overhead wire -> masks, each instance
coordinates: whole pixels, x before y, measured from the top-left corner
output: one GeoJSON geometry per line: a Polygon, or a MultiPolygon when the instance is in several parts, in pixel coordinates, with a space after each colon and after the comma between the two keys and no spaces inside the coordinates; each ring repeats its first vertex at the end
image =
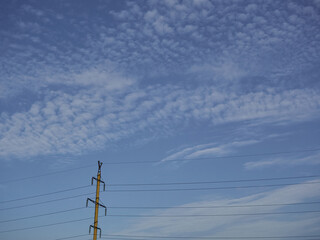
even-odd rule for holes
{"type": "MultiPolygon", "coordinates": [[[[301,235],[297,236],[293,235],[279,236],[247,236],[243,237],[223,236],[165,236],[145,235],[131,235],[111,234],[106,234],[102,235],[103,240],[104,239],[112,237],[123,237],[123,239],[127,238],[128,239],[137,238],[152,239],[170,239],[168,238],[177,239],[279,239],[302,238],[304,239],[309,238],[316,239],[320,237],[320,235],[301,235]]],[[[59,238],[55,240],[62,240],[67,239],[69,238],[59,238]]]]}
{"type": "MultiPolygon", "coordinates": [[[[288,186],[297,185],[316,184],[320,183],[320,181],[316,181],[312,182],[294,183],[276,184],[258,185],[236,186],[213,187],[197,188],[181,188],[159,189],[115,189],[111,190],[107,189],[106,192],[161,192],[165,191],[169,192],[178,191],[192,191],[213,190],[220,190],[235,189],[256,188],[267,187],[288,186]]],[[[31,206],[34,206],[40,204],[44,204],[52,202],[60,201],[73,198],[90,195],[90,194],[94,194],[96,192],[92,192],[88,193],[76,195],[56,199],[48,200],[40,202],[21,205],[10,207],[4,208],[0,208],[0,211],[31,206]]],[[[43,195],[47,195],[49,194],[45,194],[43,195]]],[[[52,194],[54,193],[49,193],[52,194]]]]}
{"type": "MultiPolygon", "coordinates": [[[[108,217],[158,217],[162,218],[163,217],[167,218],[188,217],[219,217],[240,216],[248,216],[253,215],[251,216],[258,215],[266,215],[293,214],[314,213],[320,213],[320,211],[297,211],[293,212],[281,212],[265,213],[267,212],[261,213],[249,213],[229,214],[222,214],[202,215],[198,215],[194,214],[190,215],[127,215],[129,214],[123,215],[110,215],[109,213],[108,217]]],[[[88,220],[92,218],[93,217],[86,217],[88,218],[84,218],[54,223],[35,226],[22,228],[5,230],[1,231],[0,230],[0,234],[10,232],[14,232],[33,229],[52,226],[82,221],[88,220]]],[[[98,217],[104,217],[104,215],[102,215],[98,217]]]]}
{"type": "Polygon", "coordinates": [[[316,204],[320,204],[320,201],[317,201],[313,202],[305,202],[285,203],[280,203],[260,204],[255,204],[235,205],[221,205],[201,206],[108,206],[108,208],[112,209],[171,209],[169,208],[176,209],[201,209],[220,208],[228,208],[257,207],[281,206],[287,206],[316,204]]]}
{"type": "MultiPolygon", "coordinates": [[[[204,206],[169,206],[155,207],[157,206],[151,207],[123,207],[119,206],[119,207],[108,206],[109,209],[162,209],[202,209],[223,208],[241,208],[258,207],[279,206],[284,206],[303,205],[320,204],[320,202],[298,202],[294,203],[279,203],[261,204],[257,204],[235,205],[226,205],[204,206]]],[[[0,223],[2,223],[16,221],[34,218],[51,215],[62,213],[79,210],[84,209],[86,208],[84,207],[77,207],[79,208],[65,209],[67,210],[58,211],[42,214],[23,217],[14,219],[4,220],[0,221],[0,223]]]]}
{"type": "MultiPolygon", "coordinates": [[[[232,158],[253,157],[263,156],[274,155],[289,154],[296,153],[300,153],[311,152],[320,151],[320,148],[315,148],[313,149],[303,149],[291,151],[286,151],[270,152],[251,154],[236,155],[220,156],[211,157],[193,158],[185,158],[169,159],[165,161],[161,160],[157,160],[151,161],[150,160],[144,161],[120,161],[108,162],[104,162],[104,164],[110,165],[127,164],[160,163],[168,162],[183,161],[207,160],[221,159],[232,158]]],[[[31,179],[36,178],[44,177],[52,175],[74,171],[95,166],[92,164],[88,165],[86,165],[69,169],[57,171],[50,172],[42,174],[25,177],[20,178],[16,178],[2,181],[0,181],[0,184],[9,183],[27,180],[31,179]]]]}
{"type": "MultiPolygon", "coordinates": [[[[110,190],[105,191],[107,192],[150,192],[175,191],[189,191],[210,190],[214,190],[233,189],[254,188],[267,187],[284,186],[302,184],[315,184],[320,183],[320,182],[310,182],[306,183],[285,184],[256,185],[256,186],[251,185],[249,186],[239,186],[221,187],[201,188],[193,188],[173,189],[130,189],[110,190]]],[[[0,208],[0,211],[8,210],[13,209],[20,208],[42,204],[43,204],[70,199],[78,197],[85,196],[92,194],[95,194],[95,192],[90,192],[92,193],[87,193],[61,198],[50,200],[40,202],[21,205],[10,207],[4,208],[0,208]]]]}
{"type": "Polygon", "coordinates": [[[257,185],[239,186],[235,186],[215,187],[195,188],[177,188],[157,189],[113,189],[111,190],[107,189],[106,192],[152,192],[175,191],[193,191],[212,190],[218,190],[235,189],[254,188],[273,187],[282,186],[299,185],[316,184],[320,183],[320,181],[316,181],[314,182],[292,183],[278,184],[277,184],[257,185]]]}
{"type": "MultiPolygon", "coordinates": [[[[159,186],[164,185],[162,186],[169,185],[189,185],[206,184],[227,183],[247,182],[264,181],[285,180],[300,179],[313,178],[320,177],[320,175],[309,175],[307,176],[296,176],[282,177],[268,178],[246,179],[223,180],[217,181],[204,181],[182,182],[171,182],[149,183],[126,183],[112,184],[108,184],[106,185],[110,187],[119,186],[159,186]]],[[[40,194],[30,196],[2,201],[0,203],[4,203],[17,201],[35,198],[38,197],[46,196],[70,191],[80,189],[91,187],[91,185],[83,185],[85,186],[80,186],[72,188],[66,189],[40,194]]]]}
{"type": "MultiPolygon", "coordinates": [[[[145,207],[133,206],[108,206],[109,209],[171,209],[202,209],[223,208],[241,208],[258,207],[279,206],[284,206],[303,205],[320,204],[320,201],[316,202],[306,202],[284,203],[280,203],[260,204],[256,204],[234,205],[230,205],[198,206],[149,206],[145,207]]],[[[62,213],[79,210],[84,209],[86,208],[84,207],[77,207],[79,208],[65,209],[67,210],[58,211],[42,214],[23,217],[14,219],[4,220],[0,221],[0,223],[10,222],[15,221],[29,219],[34,218],[51,215],[62,213]]]]}
{"type": "MultiPolygon", "coordinates": [[[[156,239],[160,239],[158,238],[133,238],[115,237],[111,237],[113,238],[107,237],[102,237],[102,239],[117,240],[141,240],[156,239]]],[[[259,238],[252,237],[246,238],[228,237],[222,238],[224,237],[220,238],[211,238],[214,239],[229,239],[233,240],[242,239],[271,239],[267,237],[257,237],[259,238]]],[[[316,238],[302,238],[305,240],[319,240],[316,238]]],[[[270,238],[273,239],[289,239],[287,238],[279,237],[277,238],[270,238]]],[[[195,237],[190,239],[194,239],[198,240],[200,238],[195,237]]],[[[92,240],[90,239],[85,239],[88,240],[92,240]]],[[[170,239],[172,239],[171,237],[170,239]]]]}
{"type": "MultiPolygon", "coordinates": [[[[229,236],[213,236],[209,237],[197,236],[186,236],[188,237],[182,236],[148,236],[116,235],[108,234],[106,235],[102,235],[101,239],[118,240],[137,240],[158,239],[182,239],[180,238],[189,239],[228,239],[232,240],[247,239],[291,239],[302,238],[305,240],[312,240],[319,239],[320,235],[305,235],[293,236],[288,235],[286,236],[247,236],[243,237],[229,236]]],[[[79,235],[54,239],[57,240],[62,240],[76,238],[87,236],[89,235],[87,234],[82,234],[84,235],[79,235]]],[[[87,239],[90,240],[92,239],[87,239]]]]}
{"type": "Polygon", "coordinates": [[[6,230],[0,231],[0,234],[5,233],[11,232],[15,232],[20,231],[33,229],[47,227],[58,225],[64,224],[77,222],[92,219],[92,217],[86,217],[88,218],[84,218],[72,220],[67,221],[59,222],[48,224],[40,225],[29,227],[13,229],[6,230]]]}
{"type": "Polygon", "coordinates": [[[58,211],[47,213],[36,215],[29,216],[25,217],[18,218],[6,220],[1,220],[0,223],[3,223],[16,221],[30,219],[40,217],[52,215],[57,214],[69,212],[78,210],[85,209],[85,207],[77,207],[79,208],[65,209],[67,210],[58,211]]]}
{"type": "Polygon", "coordinates": [[[64,173],[72,171],[76,171],[82,169],[95,166],[96,165],[90,164],[91,165],[86,165],[78,167],[73,167],[75,168],[63,170],[50,172],[42,174],[30,176],[26,177],[10,179],[9,180],[1,181],[0,184],[16,182],[21,181],[23,181],[36,178],[44,177],[57,174],[64,173]]]}
{"type": "MultiPolygon", "coordinates": [[[[169,206],[155,207],[157,206],[151,207],[133,207],[135,206],[127,207],[116,207],[108,206],[109,209],[171,209],[202,209],[223,208],[240,208],[259,207],[280,206],[284,206],[303,205],[320,204],[320,202],[299,202],[297,203],[281,203],[261,204],[257,204],[235,205],[226,205],[204,206],[169,206]]],[[[79,208],[65,209],[67,210],[58,211],[42,214],[29,216],[13,219],[5,220],[1,220],[0,223],[4,223],[9,222],[22,220],[34,218],[51,215],[62,213],[79,210],[84,209],[86,208],[84,207],[77,207],[79,208]]]]}
{"type": "Polygon", "coordinates": [[[12,202],[17,201],[29,199],[45,196],[51,195],[59,193],[67,192],[69,191],[81,189],[91,187],[91,185],[84,185],[86,186],[82,186],[66,189],[61,190],[47,193],[35,195],[30,196],[26,197],[13,199],[9,200],[1,201],[0,203],[12,202]]]}
{"type": "Polygon", "coordinates": [[[278,212],[271,212],[251,213],[244,213],[224,214],[200,214],[180,215],[149,215],[129,214],[125,214],[121,215],[117,214],[109,214],[108,217],[136,217],[149,218],[147,217],[154,218],[171,218],[190,217],[221,217],[240,216],[248,216],[267,215],[273,215],[292,214],[312,213],[320,213],[320,210],[307,210],[305,211],[298,211],[278,212]]]}
{"type": "MultiPolygon", "coordinates": [[[[257,213],[221,214],[205,215],[132,215],[128,214],[124,215],[108,215],[111,217],[186,217],[205,217],[228,216],[240,216],[259,215],[282,214],[320,213],[320,211],[295,211],[291,212],[281,212],[267,213],[268,212],[257,213]]],[[[232,180],[228,180],[205,182],[190,182],[156,183],[145,183],[111,184],[108,186],[127,186],[160,185],[201,184],[218,183],[234,182],[257,181],[281,180],[290,179],[319,177],[319,175],[314,175],[312,176],[305,176],[281,178],[265,179],[232,180]]],[[[306,183],[296,183],[278,184],[247,186],[216,187],[210,188],[195,188],[173,189],[130,189],[108,190],[110,192],[122,192],[127,191],[131,192],[150,191],[181,191],[198,190],[221,189],[246,188],[267,187],[303,184],[315,184],[320,182],[308,182],[306,183]]],[[[208,158],[195,158],[173,159],[167,161],[182,161],[205,160],[224,158],[232,158],[249,157],[271,155],[296,153],[318,151],[320,150],[320,149],[309,149],[294,151],[271,152],[267,153],[241,155],[219,156],[208,158]]],[[[30,179],[48,176],[77,170],[93,166],[94,165],[88,165],[80,167],[66,170],[58,171],[37,175],[9,180],[0,182],[0,184],[11,182],[23,181],[30,179]]],[[[92,219],[91,218],[85,218],[36,226],[0,231],[2,233],[32,229],[52,226],[62,224],[77,222],[92,219]]],[[[66,189],[48,193],[41,194],[10,200],[2,201],[1,203],[16,201],[51,195],[77,189],[89,187],[90,185],[82,186],[71,189],[66,189]]],[[[87,195],[95,193],[93,192],[84,194],[67,197],[35,203],[22,205],[14,207],[0,209],[0,211],[28,206],[32,206],[46,203],[59,201],[87,195]]],[[[15,219],[0,221],[0,223],[32,218],[50,215],[60,213],[78,210],[84,208],[76,208],[54,212],[53,212],[15,219]]],[[[124,161],[122,162],[105,162],[105,164],[119,164],[152,163],[159,163],[163,161],[124,161]]],[[[303,204],[301,203],[289,203],[284,205],[303,204]]],[[[286,237],[266,237],[269,238],[284,238],[286,237]]],[[[319,203],[317,201],[312,203],[304,203],[307,204],[319,203]]],[[[303,237],[313,237],[314,236],[302,236],[303,237]]],[[[288,236],[285,238],[293,237],[295,236],[288,236]]],[[[178,237],[169,237],[173,239],[178,237]]],[[[180,237],[184,239],[189,237],[180,237]]],[[[166,238],[164,237],[155,237],[158,238],[166,238]]],[[[125,209],[129,207],[121,207],[125,209]]],[[[147,236],[149,238],[153,237],[147,236]]]]}
{"type": "Polygon", "coordinates": [[[39,205],[40,204],[44,204],[54,202],[70,199],[79,197],[83,196],[87,196],[91,194],[95,194],[95,192],[91,192],[89,193],[82,194],[76,195],[55,199],[53,199],[45,201],[34,203],[27,204],[21,205],[10,207],[5,208],[1,208],[0,211],[9,210],[13,209],[26,207],[39,205]]]}
{"type": "Polygon", "coordinates": [[[267,178],[247,179],[228,180],[210,181],[203,181],[183,182],[171,182],[151,183],[127,183],[111,184],[107,184],[107,186],[112,186],[110,187],[117,186],[147,186],[166,185],[183,185],[202,184],[206,184],[225,183],[244,182],[261,181],[265,181],[284,180],[300,179],[309,178],[313,178],[320,177],[320,175],[310,175],[308,176],[297,176],[281,177],[267,178]]]}
{"type": "MultiPolygon", "coordinates": [[[[313,239],[317,239],[320,238],[320,235],[293,235],[271,236],[219,236],[172,236],[150,235],[132,235],[112,234],[103,234],[101,238],[104,239],[112,239],[110,238],[119,239],[125,239],[139,240],[152,239],[170,239],[168,238],[175,239],[235,239],[233,240],[240,239],[290,239],[297,238],[309,240],[313,239]]],[[[86,236],[89,234],[84,234],[80,235],[77,235],[59,238],[54,239],[56,240],[64,240],[86,236]]]]}
{"type": "Polygon", "coordinates": [[[75,238],[86,236],[88,236],[88,234],[80,234],[82,235],[77,235],[66,237],[54,239],[57,240],[61,240],[75,238]]]}

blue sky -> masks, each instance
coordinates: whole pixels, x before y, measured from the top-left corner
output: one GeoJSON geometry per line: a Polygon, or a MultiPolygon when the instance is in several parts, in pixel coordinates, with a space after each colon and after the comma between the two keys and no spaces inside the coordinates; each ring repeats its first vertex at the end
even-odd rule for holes
{"type": "MultiPolygon", "coordinates": [[[[218,1],[213,0],[113,1],[82,1],[5,1],[1,4],[0,17],[1,54],[0,59],[0,163],[0,200],[3,201],[86,185],[96,173],[98,159],[103,162],[102,173],[108,189],[120,189],[107,184],[212,181],[318,175],[320,168],[319,138],[320,102],[320,1],[218,1]],[[81,166],[89,167],[11,183],[7,180],[72,169],[81,166]],[[151,161],[155,163],[109,164],[131,161],[151,161]],[[189,161],[171,161],[178,159],[194,159],[189,161]]],[[[318,201],[320,196],[318,177],[276,181],[245,182],[241,185],[292,184],[271,187],[167,192],[107,192],[100,195],[104,203],[110,207],[110,214],[152,214],[156,215],[203,214],[224,214],[293,211],[319,211],[319,204],[265,207],[208,209],[179,207],[191,206],[299,203],[318,201]],[[112,208],[116,206],[165,206],[174,208],[128,210],[112,208]]],[[[183,236],[286,236],[319,235],[320,213],[301,213],[282,215],[234,216],[182,218],[130,218],[104,217],[99,224],[104,234],[183,236]]],[[[7,229],[24,228],[93,216],[93,208],[83,210],[13,222],[2,223],[0,228],[1,239],[54,239],[87,233],[91,220],[30,230],[1,233],[7,229]]],[[[87,195],[70,200],[2,211],[0,221],[84,206],[87,195]]],[[[1,208],[94,192],[95,187],[2,204],[1,208]]],[[[237,186],[241,183],[197,184],[203,188],[237,186]]],[[[194,188],[179,185],[172,188],[194,188]]]]}

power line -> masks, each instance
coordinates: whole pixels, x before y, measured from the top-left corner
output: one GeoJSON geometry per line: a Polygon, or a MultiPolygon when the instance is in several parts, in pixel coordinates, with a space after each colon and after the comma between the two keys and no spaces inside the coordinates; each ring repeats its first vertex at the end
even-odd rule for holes
{"type": "MultiPolygon", "coordinates": [[[[287,206],[300,205],[319,204],[320,202],[300,202],[298,203],[281,203],[261,204],[254,204],[248,205],[250,204],[242,205],[226,205],[206,206],[192,206],[194,207],[188,206],[176,206],[178,207],[173,206],[169,206],[163,207],[165,206],[159,207],[127,207],[107,207],[110,209],[162,209],[171,209],[169,208],[176,209],[202,209],[223,208],[227,208],[256,207],[277,206],[287,206]]],[[[77,208],[68,209],[60,211],[59,211],[42,214],[29,216],[25,217],[7,220],[0,221],[0,223],[10,222],[15,221],[29,219],[34,218],[51,215],[62,213],[79,210],[84,209],[86,209],[84,207],[81,207],[77,208]]]]}
{"type": "Polygon", "coordinates": [[[195,237],[187,236],[143,236],[123,235],[117,235],[105,234],[101,237],[105,239],[108,237],[129,237],[150,238],[175,238],[195,239],[253,239],[258,239],[265,238],[274,239],[293,238],[316,238],[320,237],[320,235],[316,235],[294,236],[257,236],[237,237],[228,237],[224,236],[218,237],[212,237],[194,236],[195,237]]]}
{"type": "Polygon", "coordinates": [[[180,238],[189,239],[261,239],[265,238],[270,239],[279,239],[298,238],[319,238],[320,236],[320,235],[316,235],[294,236],[256,236],[236,237],[223,237],[225,236],[217,237],[213,237],[193,236],[194,237],[189,236],[147,236],[119,235],[103,235],[103,237],[101,238],[105,239],[111,237],[118,237],[116,236],[123,237],[130,237],[126,239],[129,239],[133,237],[136,238],[136,237],[143,238],[163,238],[168,239],[166,238],[182,239],[180,238]]]}
{"type": "Polygon", "coordinates": [[[290,214],[294,214],[313,213],[320,213],[320,210],[310,210],[306,211],[301,211],[281,212],[271,212],[251,213],[244,213],[224,214],[200,214],[180,215],[139,215],[129,214],[117,215],[109,214],[108,217],[143,217],[149,218],[147,217],[156,218],[167,218],[192,217],[220,217],[239,216],[247,216],[266,215],[275,215],[290,214]]]}
{"type": "MultiPolygon", "coordinates": [[[[214,190],[233,189],[254,188],[266,187],[285,186],[295,185],[316,184],[320,183],[320,182],[307,182],[303,183],[292,183],[280,184],[260,185],[239,186],[219,187],[195,188],[188,188],[168,189],[123,189],[111,190],[107,190],[107,192],[148,192],[171,191],[191,191],[210,190],[214,190]]],[[[89,193],[87,193],[61,198],[50,200],[34,203],[17,206],[5,208],[1,208],[0,211],[31,206],[34,206],[40,204],[44,204],[52,202],[60,201],[73,198],[90,195],[95,193],[93,192],[89,193]]]]}
{"type": "Polygon", "coordinates": [[[260,181],[264,181],[283,180],[300,179],[309,178],[313,178],[320,177],[320,175],[311,175],[307,176],[298,176],[282,177],[268,178],[248,179],[229,180],[211,181],[204,181],[184,182],[173,182],[153,183],[130,183],[112,184],[108,184],[108,186],[147,186],[166,185],[185,185],[200,184],[204,184],[223,183],[244,182],[260,181]]]}
{"type": "MultiPolygon", "coordinates": [[[[131,235],[111,234],[105,234],[101,237],[104,239],[110,239],[110,237],[117,239],[134,239],[138,240],[149,239],[170,239],[168,238],[175,239],[236,239],[285,239],[296,238],[305,239],[307,238],[311,240],[312,239],[316,239],[320,237],[320,235],[301,235],[297,236],[293,235],[293,236],[288,235],[284,236],[247,236],[243,237],[223,236],[169,236],[141,235],[131,235]]],[[[87,235],[74,235],[76,236],[72,236],[54,239],[57,240],[62,240],[75,238],[85,236],[87,235]]]]}
{"type": "MultiPolygon", "coordinates": [[[[231,158],[252,157],[263,156],[274,155],[287,154],[298,153],[311,152],[320,151],[320,148],[316,148],[312,149],[304,149],[293,151],[289,151],[269,152],[253,154],[236,155],[222,156],[211,157],[195,158],[190,158],[172,159],[165,161],[158,160],[150,161],[124,161],[110,162],[106,162],[104,163],[110,165],[127,164],[136,164],[151,163],[155,163],[179,161],[186,161],[203,160],[207,160],[222,159],[231,158]]],[[[27,180],[35,178],[44,177],[57,174],[62,173],[79,170],[82,169],[95,166],[90,164],[91,165],[86,165],[79,167],[74,168],[65,170],[51,172],[44,174],[30,176],[21,178],[17,178],[3,181],[0,182],[0,184],[9,183],[27,180]]]]}
{"type": "Polygon", "coordinates": [[[79,189],[87,188],[91,186],[92,185],[88,185],[84,186],[81,186],[67,189],[51,192],[42,194],[34,195],[26,197],[14,199],[2,201],[0,203],[12,202],[17,201],[23,200],[30,199],[38,197],[46,196],[59,193],[66,192],[79,189]]]}
{"type": "Polygon", "coordinates": [[[33,206],[40,204],[44,204],[58,201],[62,201],[63,200],[75,198],[83,196],[87,196],[91,194],[95,194],[95,192],[91,192],[89,193],[81,194],[67,197],[56,199],[54,199],[46,201],[34,203],[22,205],[16,206],[15,207],[1,208],[0,211],[6,210],[10,210],[13,209],[26,207],[33,206]]]}
{"type": "Polygon", "coordinates": [[[75,238],[79,237],[88,236],[88,234],[83,234],[81,235],[77,235],[66,237],[55,239],[56,240],[61,240],[75,238]]]}
{"type": "Polygon", "coordinates": [[[30,177],[17,178],[9,180],[1,181],[0,184],[16,182],[21,181],[27,180],[35,178],[43,177],[53,175],[67,172],[74,171],[90,167],[94,166],[92,164],[90,165],[86,165],[79,167],[74,168],[65,170],[51,172],[44,174],[29,176],[30,177]]]}
{"type": "Polygon", "coordinates": [[[53,212],[42,214],[36,215],[25,217],[13,219],[1,221],[0,222],[1,223],[11,222],[16,221],[28,219],[35,218],[39,217],[52,215],[62,213],[74,211],[82,209],[85,209],[85,207],[77,207],[79,208],[75,208],[59,211],[53,212]]]}
{"type": "Polygon", "coordinates": [[[110,206],[107,208],[112,209],[160,209],[171,209],[169,208],[176,209],[201,209],[220,208],[232,208],[251,207],[259,207],[278,206],[288,206],[301,205],[316,204],[320,204],[320,202],[298,202],[294,203],[276,203],[264,204],[260,204],[232,205],[225,205],[205,206],[149,206],[145,207],[133,206],[110,206]]]}
{"type": "Polygon", "coordinates": [[[277,184],[259,185],[239,186],[218,187],[195,188],[181,188],[161,189],[122,189],[106,190],[106,192],[153,192],[172,191],[193,191],[210,190],[214,190],[233,189],[254,188],[269,187],[284,186],[297,185],[316,184],[320,183],[320,181],[316,181],[318,182],[313,182],[295,183],[277,184]]]}
{"type": "MultiPolygon", "coordinates": [[[[304,240],[317,240],[320,235],[319,236],[315,235],[313,237],[311,236],[286,236],[272,237],[274,236],[269,237],[265,237],[261,236],[255,237],[251,236],[247,237],[210,237],[206,238],[198,237],[187,237],[187,239],[231,239],[235,240],[240,239],[289,239],[287,238],[292,239],[303,237],[304,240]]],[[[113,236],[112,239],[117,240],[138,240],[157,239],[168,239],[168,238],[172,239],[176,239],[178,238],[176,237],[163,237],[145,238],[127,237],[119,237],[113,236]]],[[[110,237],[102,237],[102,239],[110,239],[110,237]]],[[[181,238],[179,237],[178,237],[179,240],[181,238]]],[[[90,240],[92,239],[87,239],[90,240]]]]}
{"type": "MultiPolygon", "coordinates": [[[[294,212],[286,212],[266,213],[250,213],[244,214],[246,213],[234,214],[225,214],[205,215],[194,215],[196,214],[190,215],[107,215],[110,217],[167,217],[165,218],[171,217],[175,217],[173,218],[180,217],[215,217],[226,216],[224,217],[231,216],[240,216],[261,215],[265,215],[286,214],[292,214],[313,213],[319,213],[320,211],[298,211],[294,212]]],[[[92,218],[90,217],[86,218],[84,218],[66,221],[62,222],[58,222],[49,224],[35,226],[23,228],[13,229],[8,230],[0,231],[0,234],[3,233],[20,231],[33,229],[52,226],[57,225],[71,223],[88,220],[92,218]]],[[[98,217],[104,217],[104,215],[102,215],[98,217]]]]}
{"type": "Polygon", "coordinates": [[[39,228],[52,226],[64,224],[76,222],[83,221],[91,219],[91,217],[87,217],[89,218],[85,218],[73,220],[61,222],[53,223],[49,224],[41,225],[30,227],[23,228],[13,229],[8,230],[0,231],[0,234],[3,233],[13,232],[27,230],[39,228]]]}
{"type": "MultiPolygon", "coordinates": [[[[150,183],[128,183],[112,184],[108,184],[108,186],[143,186],[174,185],[180,185],[207,184],[222,183],[243,182],[265,181],[282,180],[300,179],[320,177],[320,175],[311,175],[307,176],[297,176],[281,177],[269,178],[247,179],[230,180],[210,181],[205,181],[183,182],[172,182],[150,183]]],[[[82,186],[51,192],[42,194],[34,195],[26,197],[13,199],[2,201],[0,203],[12,202],[17,201],[29,199],[39,197],[51,195],[58,193],[66,192],[79,189],[90,187],[92,185],[84,185],[86,186],[82,186]]]]}
{"type": "Polygon", "coordinates": [[[229,158],[233,158],[252,157],[265,156],[274,155],[287,154],[296,153],[311,152],[320,151],[320,148],[316,148],[314,149],[305,149],[293,151],[284,151],[274,152],[264,153],[250,154],[238,155],[220,156],[212,157],[192,158],[170,159],[171,160],[164,161],[160,160],[148,161],[123,161],[111,162],[107,162],[104,164],[112,165],[131,164],[157,163],[172,162],[188,161],[203,160],[225,159],[229,158]]]}
{"type": "MultiPolygon", "coordinates": [[[[320,183],[320,182],[307,182],[305,183],[294,183],[280,184],[260,185],[240,186],[219,187],[196,188],[189,188],[169,189],[123,189],[111,190],[107,190],[107,192],[148,192],[167,191],[189,191],[210,190],[214,190],[233,189],[254,188],[267,187],[284,186],[295,185],[300,184],[298,185],[312,184],[316,184],[320,183]]],[[[93,192],[89,193],[88,193],[71,196],[62,198],[56,199],[40,202],[28,204],[17,206],[5,208],[1,208],[0,211],[31,206],[34,206],[40,204],[44,204],[52,202],[60,201],[73,198],[90,195],[95,193],[93,192]]]]}

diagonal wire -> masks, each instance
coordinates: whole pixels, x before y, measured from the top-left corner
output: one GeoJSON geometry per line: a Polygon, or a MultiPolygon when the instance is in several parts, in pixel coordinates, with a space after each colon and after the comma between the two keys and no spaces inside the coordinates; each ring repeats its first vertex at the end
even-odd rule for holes
{"type": "Polygon", "coordinates": [[[44,204],[54,202],[61,201],[63,200],[75,198],[83,196],[87,196],[93,194],[95,194],[95,192],[90,192],[92,193],[88,193],[76,195],[62,198],[54,199],[46,201],[45,201],[34,203],[22,205],[11,207],[5,208],[1,208],[0,211],[13,209],[26,207],[30,206],[34,206],[40,204],[44,204]]]}
{"type": "MultiPolygon", "coordinates": [[[[243,237],[239,236],[172,236],[150,235],[132,235],[112,234],[104,234],[103,236],[102,234],[102,239],[121,239],[125,240],[128,239],[136,240],[157,239],[209,239],[235,239],[233,240],[240,239],[297,239],[295,238],[308,240],[315,239],[319,239],[320,235],[298,235],[300,236],[294,235],[272,236],[247,236],[243,237]]],[[[79,237],[86,236],[85,234],[81,235],[78,235],[60,238],[54,239],[57,240],[62,240],[75,238],[79,237]]]]}
{"type": "Polygon", "coordinates": [[[59,211],[53,212],[42,214],[36,215],[25,217],[13,219],[0,221],[0,223],[3,223],[16,221],[28,219],[35,218],[39,217],[52,215],[56,214],[69,212],[78,210],[83,209],[85,209],[85,207],[77,207],[79,208],[75,208],[59,211]]]}
{"type": "Polygon", "coordinates": [[[74,167],[76,168],[69,169],[58,171],[51,172],[43,174],[36,175],[27,177],[11,179],[3,181],[0,182],[0,184],[16,182],[21,181],[28,180],[30,179],[44,177],[57,174],[64,173],[72,171],[76,171],[82,169],[95,166],[92,164],[90,165],[86,165],[79,167],[74,167]]]}
{"type": "Polygon", "coordinates": [[[93,218],[91,217],[86,217],[88,218],[84,218],[73,220],[60,222],[48,224],[41,225],[30,227],[14,229],[4,230],[5,231],[0,231],[0,234],[4,233],[13,232],[21,231],[26,230],[35,229],[40,228],[53,226],[58,225],[77,222],[88,220],[93,218]]]}
{"type": "Polygon", "coordinates": [[[14,199],[2,201],[0,203],[4,203],[17,201],[29,199],[45,196],[51,195],[59,193],[68,192],[74,190],[86,188],[90,187],[92,185],[84,185],[86,186],[82,186],[66,189],[61,190],[47,193],[35,195],[30,196],[21,198],[14,199]]]}
{"type": "MultiPolygon", "coordinates": [[[[187,216],[194,217],[198,216],[205,217],[228,216],[236,216],[261,215],[282,214],[288,214],[313,213],[319,213],[320,211],[302,211],[300,212],[290,212],[270,213],[260,213],[240,214],[235,214],[205,215],[155,215],[107,215],[110,217],[189,217],[187,216]]],[[[88,220],[92,218],[90,217],[86,217],[88,218],[84,218],[66,221],[62,222],[58,222],[49,224],[35,226],[23,228],[4,230],[5,231],[0,231],[0,234],[10,232],[14,232],[39,228],[47,227],[64,224],[71,223],[88,220]]],[[[102,215],[98,217],[104,217],[104,215],[102,215]]]]}

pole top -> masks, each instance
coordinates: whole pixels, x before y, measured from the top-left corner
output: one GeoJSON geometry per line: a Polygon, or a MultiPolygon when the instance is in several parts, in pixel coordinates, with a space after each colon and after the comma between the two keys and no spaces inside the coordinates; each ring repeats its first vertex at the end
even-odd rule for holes
{"type": "Polygon", "coordinates": [[[103,163],[99,161],[98,162],[98,172],[101,172],[101,167],[103,163]]]}

